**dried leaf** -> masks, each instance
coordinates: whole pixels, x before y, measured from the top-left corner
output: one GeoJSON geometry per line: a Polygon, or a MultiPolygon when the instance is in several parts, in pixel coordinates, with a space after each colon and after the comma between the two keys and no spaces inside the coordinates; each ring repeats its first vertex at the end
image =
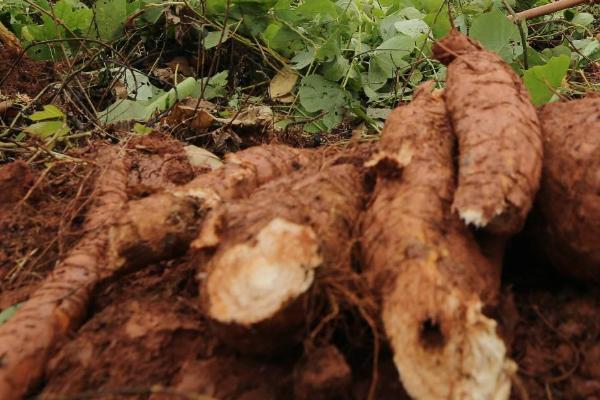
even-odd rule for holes
{"type": "Polygon", "coordinates": [[[273,77],[270,83],[269,91],[271,98],[276,99],[283,96],[289,95],[292,90],[297,82],[299,77],[297,73],[290,69],[286,67],[284,67],[273,77]]]}
{"type": "Polygon", "coordinates": [[[216,169],[222,166],[222,162],[217,156],[205,149],[192,145],[184,146],[184,150],[188,158],[188,162],[194,167],[199,168],[216,169]]]}

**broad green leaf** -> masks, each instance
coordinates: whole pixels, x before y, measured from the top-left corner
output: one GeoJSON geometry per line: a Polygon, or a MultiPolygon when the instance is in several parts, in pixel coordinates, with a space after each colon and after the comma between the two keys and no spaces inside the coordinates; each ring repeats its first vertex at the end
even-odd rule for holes
{"type": "Polygon", "coordinates": [[[54,12],[57,18],[59,18],[70,30],[79,31],[86,33],[91,29],[93,14],[92,10],[79,1],[59,0],[54,6],[54,12]]]}
{"type": "Polygon", "coordinates": [[[347,104],[347,94],[337,83],[329,81],[319,75],[314,74],[305,77],[301,82],[299,93],[299,97],[300,103],[308,112],[312,113],[324,110],[335,110],[347,104]]]}
{"type": "Polygon", "coordinates": [[[486,49],[496,52],[506,61],[510,63],[522,52],[520,45],[516,46],[516,43],[520,43],[520,37],[518,29],[516,25],[509,21],[504,13],[496,9],[480,15],[474,18],[470,29],[469,36],[479,41],[486,49]]]}
{"type": "Polygon", "coordinates": [[[389,59],[395,64],[401,64],[404,58],[412,52],[415,46],[415,42],[413,38],[405,35],[399,34],[385,41],[372,52],[374,56],[389,59]]]}
{"type": "Polygon", "coordinates": [[[60,137],[65,135],[69,133],[70,129],[66,123],[66,121],[60,120],[53,120],[51,121],[44,121],[38,122],[29,126],[24,129],[29,134],[43,138],[47,138],[51,136],[55,136],[60,137]]]}
{"type": "Polygon", "coordinates": [[[225,32],[219,31],[212,31],[207,34],[204,38],[202,43],[205,49],[210,49],[216,47],[220,43],[224,43],[228,39],[229,35],[229,30],[225,27],[225,32]]]}
{"type": "MultiPolygon", "coordinates": [[[[600,47],[600,43],[597,39],[593,38],[587,38],[589,39],[575,40],[574,39],[573,44],[580,54],[593,60],[597,59],[600,54],[599,53],[600,47]]],[[[577,55],[581,57],[578,53],[577,55]]]]}
{"type": "Polygon", "coordinates": [[[452,27],[450,23],[450,18],[446,9],[442,9],[440,12],[436,11],[432,11],[425,16],[422,20],[425,22],[431,27],[434,38],[438,39],[446,35],[450,31],[452,27]]]}
{"type": "Polygon", "coordinates": [[[414,38],[428,33],[430,29],[429,25],[422,20],[418,19],[408,19],[410,20],[399,21],[394,24],[396,30],[400,33],[414,38]]]}
{"type": "Polygon", "coordinates": [[[33,121],[41,121],[55,119],[63,119],[66,117],[62,110],[54,105],[50,104],[51,105],[44,105],[42,111],[38,111],[31,114],[28,118],[33,121]]]}
{"type": "Polygon", "coordinates": [[[307,50],[301,51],[297,53],[291,60],[292,67],[297,70],[303,69],[309,65],[314,61],[316,52],[314,48],[310,48],[307,50]]]}
{"type": "Polygon", "coordinates": [[[303,47],[303,42],[301,36],[289,28],[278,22],[272,22],[262,34],[268,46],[273,49],[281,52],[286,55],[291,55],[303,47]]]}
{"type": "Polygon", "coordinates": [[[392,38],[385,41],[379,46],[371,52],[372,55],[369,61],[368,76],[368,84],[372,90],[376,90],[382,87],[390,78],[394,77],[398,70],[406,68],[408,64],[403,58],[411,53],[415,46],[415,42],[413,38],[402,34],[398,34],[392,38]]]}
{"type": "Polygon", "coordinates": [[[349,70],[350,65],[347,59],[341,56],[337,56],[335,60],[324,64],[321,70],[322,75],[328,80],[333,81],[338,81],[346,76],[349,70]]]}
{"type": "Polygon", "coordinates": [[[149,119],[157,113],[165,111],[169,109],[179,100],[191,96],[197,97],[200,93],[198,81],[191,77],[186,79],[176,86],[167,92],[163,92],[151,99],[147,100],[120,100],[98,114],[98,118],[102,123],[107,124],[123,121],[136,120],[144,121],[149,119]]]}
{"type": "Polygon", "coordinates": [[[551,58],[545,65],[532,67],[525,71],[524,76],[524,82],[532,98],[532,102],[536,105],[540,105],[546,103],[552,98],[566,76],[570,62],[570,58],[564,54],[560,56],[551,58]]]}
{"type": "Polygon", "coordinates": [[[586,27],[594,22],[595,17],[591,14],[586,12],[582,12],[580,13],[576,13],[571,22],[575,24],[580,25],[586,27]]]}
{"type": "Polygon", "coordinates": [[[111,41],[117,39],[123,34],[124,24],[127,18],[127,0],[98,0],[94,6],[95,21],[98,31],[99,38],[106,41],[111,41]]]}
{"type": "MultiPolygon", "coordinates": [[[[228,81],[228,69],[220,72],[209,78],[203,78],[199,81],[201,86],[205,86],[204,92],[202,95],[203,99],[210,100],[219,97],[225,97],[227,94],[226,88],[228,81]]],[[[192,96],[197,97],[202,93],[198,92],[192,96]]]]}

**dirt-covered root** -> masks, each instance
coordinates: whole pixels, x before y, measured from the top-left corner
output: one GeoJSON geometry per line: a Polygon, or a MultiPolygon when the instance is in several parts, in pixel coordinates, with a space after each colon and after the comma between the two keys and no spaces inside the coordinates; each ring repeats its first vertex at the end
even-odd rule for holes
{"type": "Polygon", "coordinates": [[[319,155],[314,151],[297,149],[279,145],[266,145],[251,148],[227,155],[223,166],[209,173],[201,175],[185,185],[137,200],[128,202],[126,212],[110,230],[110,263],[117,268],[130,267],[181,255],[195,236],[203,218],[207,212],[221,202],[250,195],[256,188],[275,178],[305,167],[319,160],[319,155]]]}
{"type": "Polygon", "coordinates": [[[541,189],[537,200],[543,223],[541,243],[551,262],[564,274],[587,281],[600,283],[600,116],[600,97],[590,97],[589,98],[562,103],[552,103],[545,106],[539,112],[544,138],[544,160],[541,189]]]}
{"type": "Polygon", "coordinates": [[[101,166],[109,166],[101,171],[97,180],[96,193],[85,223],[83,237],[67,254],[26,303],[21,306],[15,315],[0,327],[0,398],[8,400],[21,398],[42,376],[48,357],[58,342],[66,336],[81,320],[85,313],[91,292],[101,273],[103,267],[102,260],[106,250],[106,233],[108,225],[114,221],[116,215],[126,200],[126,188],[128,173],[128,166],[126,160],[118,155],[118,148],[100,148],[97,163],[101,166]]]}
{"type": "Polygon", "coordinates": [[[434,44],[434,57],[448,64],[445,99],[451,122],[458,139],[459,160],[458,173],[458,185],[454,196],[453,207],[467,224],[485,228],[490,232],[502,234],[512,234],[521,230],[538,188],[542,163],[542,142],[537,114],[524,85],[514,71],[496,54],[482,49],[480,45],[456,31],[452,31],[447,37],[434,44]]]}
{"type": "Polygon", "coordinates": [[[381,152],[368,163],[377,174],[373,198],[362,218],[361,229],[365,271],[380,298],[382,308],[381,317],[403,385],[411,396],[418,399],[480,399],[507,399],[510,391],[510,377],[516,366],[507,357],[505,345],[496,333],[496,322],[483,314],[482,308],[497,301],[499,285],[499,267],[482,255],[477,244],[467,228],[451,210],[454,187],[453,152],[454,140],[447,117],[443,98],[439,91],[431,92],[431,85],[424,85],[417,92],[412,104],[396,109],[389,117],[382,133],[381,152]]]}
{"type": "Polygon", "coordinates": [[[197,175],[212,170],[211,165],[217,165],[221,162],[213,155],[212,164],[207,160],[210,153],[206,152],[204,165],[197,155],[192,153],[203,151],[193,146],[185,146],[180,142],[166,135],[155,133],[129,140],[126,147],[128,156],[131,162],[128,185],[128,192],[130,197],[141,197],[188,183],[197,175]]]}
{"type": "Polygon", "coordinates": [[[352,232],[363,203],[362,167],[350,163],[325,167],[317,172],[313,170],[301,171],[265,185],[248,198],[235,202],[227,203],[215,210],[192,245],[202,253],[215,252],[201,275],[201,302],[206,315],[214,323],[215,331],[225,342],[245,353],[268,354],[287,348],[300,339],[310,323],[309,313],[319,297],[320,276],[334,270],[340,274],[349,269],[352,232]]]}
{"type": "Polygon", "coordinates": [[[294,369],[294,396],[295,400],[312,400],[349,399],[353,398],[351,394],[352,372],[343,355],[335,346],[331,345],[326,346],[313,349],[307,353],[294,369]]]}

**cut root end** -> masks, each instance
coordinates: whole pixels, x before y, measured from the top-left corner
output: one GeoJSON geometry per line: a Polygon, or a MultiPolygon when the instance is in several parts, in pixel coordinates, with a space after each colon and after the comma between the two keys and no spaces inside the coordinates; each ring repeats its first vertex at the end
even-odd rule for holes
{"type": "Polygon", "coordinates": [[[209,305],[208,314],[215,320],[221,323],[249,326],[272,318],[288,304],[304,294],[310,287],[314,279],[314,271],[322,263],[317,238],[313,230],[308,227],[292,223],[277,217],[260,231],[253,242],[247,242],[232,247],[215,261],[205,284],[207,300],[209,305]]]}

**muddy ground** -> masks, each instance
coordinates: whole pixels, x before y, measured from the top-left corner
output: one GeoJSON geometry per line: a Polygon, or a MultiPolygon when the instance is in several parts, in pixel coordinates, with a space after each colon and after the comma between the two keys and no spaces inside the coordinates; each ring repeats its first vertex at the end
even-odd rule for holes
{"type": "MultiPolygon", "coordinates": [[[[326,381],[333,388],[321,398],[365,399],[372,377],[372,338],[366,325],[350,324],[351,334],[332,335],[335,348],[293,348],[273,359],[242,357],[216,339],[199,309],[196,270],[186,255],[178,259],[147,266],[139,271],[102,283],[97,290],[85,322],[52,358],[44,382],[37,390],[41,398],[163,399],[190,398],[191,394],[201,394],[219,399],[278,399],[301,398],[315,382],[326,381]],[[345,357],[352,371],[340,369],[335,357],[345,357]],[[350,336],[361,337],[365,346],[347,343],[350,336]],[[311,368],[303,369],[308,357],[311,368]]],[[[560,278],[540,259],[528,234],[514,240],[506,260],[504,284],[505,308],[501,313],[505,336],[519,365],[519,379],[513,386],[513,397],[535,399],[600,399],[600,291],[560,278]]],[[[92,160],[95,149],[95,145],[73,152],[74,160],[57,163],[50,168],[32,168],[22,161],[6,164],[0,170],[0,190],[2,205],[0,216],[0,274],[1,280],[0,309],[24,301],[78,237],[88,201],[93,194],[94,165],[76,160],[92,160]]],[[[160,134],[130,141],[125,148],[134,158],[129,184],[130,198],[143,197],[164,186],[183,184],[202,171],[191,167],[182,155],[180,143],[160,134]]],[[[378,362],[376,399],[408,398],[400,386],[388,350],[383,348],[378,362]]]]}

